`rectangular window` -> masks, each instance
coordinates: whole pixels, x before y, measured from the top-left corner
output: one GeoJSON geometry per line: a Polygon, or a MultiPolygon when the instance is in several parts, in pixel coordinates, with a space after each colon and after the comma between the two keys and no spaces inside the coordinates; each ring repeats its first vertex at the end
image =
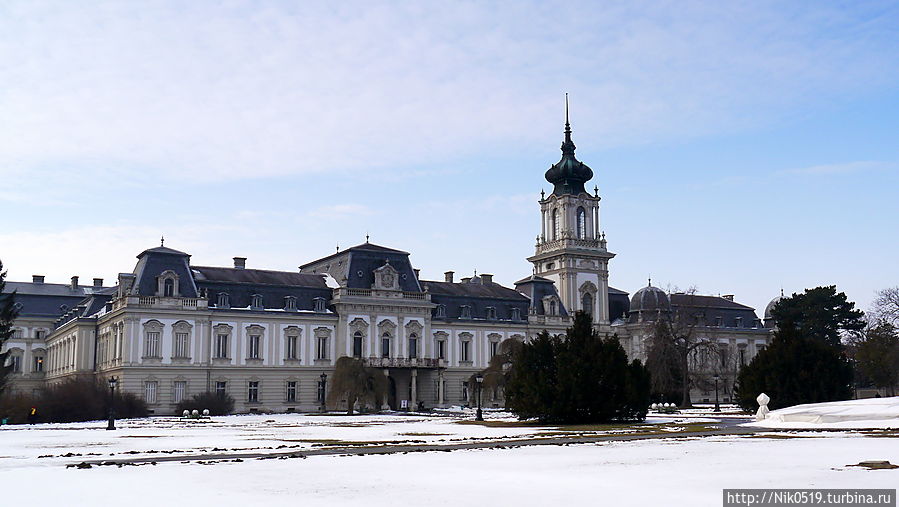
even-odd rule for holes
{"type": "Polygon", "coordinates": [[[745,348],[740,348],[739,351],[740,364],[743,365],[745,365],[745,348]]]}
{"type": "Polygon", "coordinates": [[[178,403],[182,401],[185,397],[187,388],[187,381],[175,381],[173,385],[173,402],[178,403]]]}
{"type": "Polygon", "coordinates": [[[145,357],[159,357],[159,346],[160,332],[147,332],[146,343],[145,357]]]}
{"type": "Polygon", "coordinates": [[[491,341],[490,344],[490,357],[491,359],[495,357],[498,353],[498,348],[499,342],[495,341],[491,341]]]}
{"type": "Polygon", "coordinates": [[[9,357],[9,364],[12,368],[12,373],[21,373],[21,356],[15,355],[9,357]]]}
{"type": "Polygon", "coordinates": [[[719,347],[719,354],[720,366],[722,367],[726,367],[727,365],[728,353],[728,349],[725,347],[719,347]]]}
{"type": "Polygon", "coordinates": [[[228,334],[219,334],[216,336],[215,353],[215,358],[228,358],[228,334]]]}
{"type": "Polygon", "coordinates": [[[388,337],[383,337],[382,340],[382,357],[386,358],[390,357],[390,338],[388,337]]]}
{"type": "Polygon", "coordinates": [[[248,358],[253,359],[260,359],[260,345],[261,337],[257,335],[250,335],[248,344],[249,346],[248,354],[248,358]]]}
{"type": "Polygon", "coordinates": [[[470,341],[460,341],[461,348],[460,361],[470,361],[470,341]]]}
{"type": "Polygon", "coordinates": [[[298,347],[298,336],[289,336],[286,338],[285,357],[287,359],[297,359],[298,357],[297,353],[298,347]]]}
{"type": "Polygon", "coordinates": [[[438,340],[437,343],[437,358],[445,360],[446,358],[446,341],[444,340],[438,340]]]}
{"type": "Polygon", "coordinates": [[[259,402],[259,381],[249,381],[248,384],[248,393],[247,398],[248,402],[259,402]]]}
{"type": "Polygon", "coordinates": [[[223,381],[215,381],[215,391],[216,395],[221,397],[225,397],[227,393],[227,382],[223,381]]]}
{"type": "Polygon", "coordinates": [[[317,359],[328,359],[328,338],[323,336],[318,338],[317,343],[317,359]]]}
{"type": "Polygon", "coordinates": [[[287,384],[286,402],[297,402],[297,381],[288,381],[287,384]]]}
{"type": "Polygon", "coordinates": [[[36,330],[35,333],[35,338],[41,340],[39,339],[44,339],[46,335],[46,331],[44,330],[36,330]]]}
{"type": "Polygon", "coordinates": [[[189,347],[188,340],[188,333],[175,333],[174,350],[173,357],[180,358],[185,358],[189,357],[188,351],[189,347]]]}
{"type": "Polygon", "coordinates": [[[153,404],[157,403],[157,391],[158,383],[155,381],[146,381],[144,387],[144,399],[147,404],[153,404]]]}
{"type": "Polygon", "coordinates": [[[35,356],[34,359],[33,371],[36,372],[43,372],[44,370],[44,360],[43,356],[35,356]]]}
{"type": "Polygon", "coordinates": [[[408,358],[418,358],[418,338],[409,338],[409,347],[408,358]]]}

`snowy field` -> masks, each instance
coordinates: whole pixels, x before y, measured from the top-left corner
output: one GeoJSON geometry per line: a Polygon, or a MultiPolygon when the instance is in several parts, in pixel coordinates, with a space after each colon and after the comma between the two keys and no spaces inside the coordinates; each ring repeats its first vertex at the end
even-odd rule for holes
{"type": "Polygon", "coordinates": [[[4,490],[3,505],[95,505],[104,499],[129,498],[129,505],[187,504],[192,505],[394,505],[400,502],[426,502],[430,505],[454,505],[485,502],[495,505],[545,505],[597,503],[604,505],[721,505],[721,488],[802,487],[888,488],[899,482],[899,470],[871,470],[850,466],[862,461],[883,460],[899,463],[898,432],[770,432],[738,436],[677,437],[677,432],[701,426],[715,428],[738,414],[713,414],[706,408],[681,414],[649,417],[650,425],[570,428],[519,426],[507,413],[487,412],[488,426],[459,423],[471,419],[471,413],[448,413],[435,417],[412,415],[321,416],[292,414],[232,416],[196,422],[167,418],[119,421],[117,431],[106,431],[104,422],[1,427],[0,432],[0,483],[15,485],[4,490]],[[561,434],[631,434],[648,430],[671,432],[670,438],[625,442],[355,456],[313,456],[291,459],[246,459],[235,461],[177,461],[135,466],[95,466],[89,469],[66,468],[68,464],[89,460],[221,452],[278,452],[348,445],[395,445],[399,443],[449,444],[474,441],[501,442],[511,439],[544,438],[561,434]]]}

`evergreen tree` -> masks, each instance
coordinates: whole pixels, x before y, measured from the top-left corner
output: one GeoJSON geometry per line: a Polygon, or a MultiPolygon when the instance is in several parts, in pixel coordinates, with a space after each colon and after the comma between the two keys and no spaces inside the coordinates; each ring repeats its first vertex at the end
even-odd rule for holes
{"type": "Polygon", "coordinates": [[[628,364],[626,354],[615,338],[603,339],[596,334],[589,315],[577,312],[573,326],[563,336],[552,337],[545,331],[531,341],[516,348],[506,379],[506,406],[522,419],[536,418],[544,422],[561,423],[592,423],[619,420],[639,420],[645,418],[649,403],[650,376],[644,366],[638,361],[628,364]]]}
{"type": "Polygon", "coordinates": [[[817,339],[838,349],[842,348],[841,333],[848,331],[861,331],[865,326],[864,313],[854,308],[856,303],[848,301],[844,292],[837,293],[835,286],[823,286],[810,289],[801,294],[795,294],[791,297],[782,299],[772,310],[772,315],[778,328],[794,328],[801,335],[811,339],[817,339]]]}
{"type": "Polygon", "coordinates": [[[772,311],[777,327],[771,344],[755,356],[751,362],[739,372],[735,394],[739,405],[750,412],[757,408],[756,397],[763,392],[772,398],[768,408],[774,409],[800,404],[844,400],[851,397],[852,367],[843,350],[841,334],[864,328],[863,313],[854,309],[854,303],[847,301],[845,293],[837,293],[835,286],[813,288],[780,301],[772,311]]]}
{"type": "MultiPolygon", "coordinates": [[[[12,324],[19,314],[19,310],[15,306],[15,291],[7,293],[5,289],[5,283],[6,273],[3,269],[2,261],[0,261],[0,351],[2,351],[5,343],[13,334],[12,324]]],[[[6,364],[9,356],[9,351],[0,353],[0,396],[4,392],[9,376],[12,370],[12,366],[6,364]]]]}

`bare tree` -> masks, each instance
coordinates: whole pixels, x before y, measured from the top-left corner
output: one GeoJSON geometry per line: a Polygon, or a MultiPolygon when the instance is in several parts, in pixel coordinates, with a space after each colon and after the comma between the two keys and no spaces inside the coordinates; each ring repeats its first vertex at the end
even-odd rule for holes
{"type": "Polygon", "coordinates": [[[883,289],[877,292],[877,297],[873,304],[872,311],[877,321],[884,321],[894,326],[899,327],[899,286],[895,287],[883,289]]]}
{"type": "Polygon", "coordinates": [[[375,410],[380,409],[386,396],[387,388],[387,379],[380,370],[365,366],[363,360],[345,356],[338,359],[336,363],[329,397],[329,403],[336,404],[341,401],[345,400],[347,404],[347,414],[352,415],[357,401],[364,405],[371,403],[375,410]]]}
{"type": "MultiPolygon", "coordinates": [[[[678,367],[682,396],[680,407],[685,408],[691,407],[690,388],[698,383],[700,371],[708,364],[710,354],[715,351],[715,342],[707,336],[700,336],[697,332],[697,328],[705,325],[705,316],[700,308],[695,302],[696,288],[686,291],[687,297],[686,304],[681,304],[667,312],[660,312],[652,333],[650,346],[663,355],[657,364],[666,365],[675,360],[678,367]]],[[[650,369],[654,377],[658,373],[650,369]]]]}

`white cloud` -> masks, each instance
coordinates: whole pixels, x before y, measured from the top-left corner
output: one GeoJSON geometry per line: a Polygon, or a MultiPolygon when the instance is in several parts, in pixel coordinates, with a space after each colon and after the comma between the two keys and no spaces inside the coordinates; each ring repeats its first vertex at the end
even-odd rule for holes
{"type": "Polygon", "coordinates": [[[571,91],[577,137],[597,147],[695,135],[738,128],[784,114],[806,102],[896,81],[897,53],[884,43],[896,14],[841,11],[827,7],[690,3],[613,5],[518,3],[513,5],[356,3],[327,4],[166,2],[146,4],[139,9],[121,3],[9,2],[0,14],[0,79],[4,86],[0,98],[0,174],[20,172],[49,181],[76,168],[80,176],[160,177],[202,181],[342,170],[383,172],[442,161],[484,150],[509,150],[555,137],[560,124],[562,91],[571,91]]]}

